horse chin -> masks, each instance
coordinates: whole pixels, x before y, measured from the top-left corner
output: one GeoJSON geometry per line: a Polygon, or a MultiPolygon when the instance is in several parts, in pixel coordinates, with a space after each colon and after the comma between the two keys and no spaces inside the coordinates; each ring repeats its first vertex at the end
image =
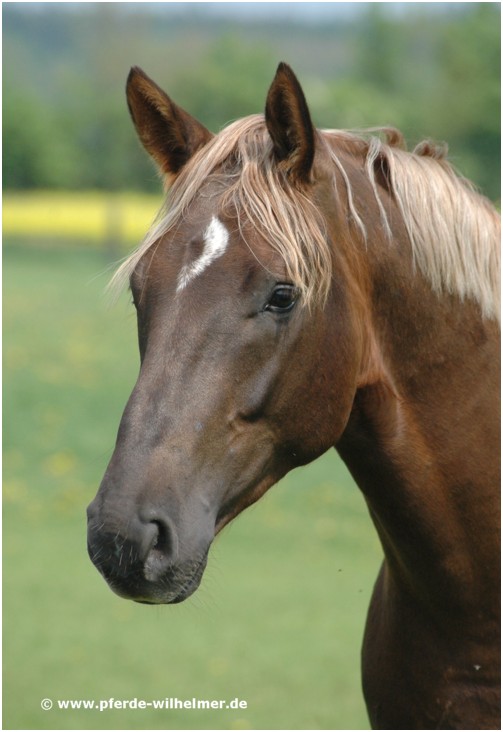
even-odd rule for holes
{"type": "Polygon", "coordinates": [[[98,568],[112,591],[122,598],[143,604],[155,605],[180,603],[192,595],[199,588],[207,562],[207,554],[200,559],[184,563],[180,565],[170,567],[160,576],[152,579],[148,567],[138,568],[128,574],[115,574],[111,575],[98,565],[98,568]]]}
{"type": "Polygon", "coordinates": [[[191,596],[198,588],[200,584],[200,577],[199,580],[191,583],[188,587],[184,587],[181,591],[176,591],[164,592],[160,594],[146,598],[128,598],[140,604],[153,605],[169,605],[181,603],[191,596]]]}
{"type": "Polygon", "coordinates": [[[207,559],[206,557],[195,568],[192,575],[189,574],[183,583],[177,587],[169,588],[160,587],[161,594],[157,596],[155,600],[150,600],[150,604],[177,604],[182,602],[189,597],[199,588],[206,565],[207,559]]]}

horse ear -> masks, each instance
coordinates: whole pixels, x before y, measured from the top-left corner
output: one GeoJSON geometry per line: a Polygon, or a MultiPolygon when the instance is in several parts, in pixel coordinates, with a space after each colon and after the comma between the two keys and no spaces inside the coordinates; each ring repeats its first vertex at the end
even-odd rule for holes
{"type": "Polygon", "coordinates": [[[308,182],[314,158],[315,146],[315,135],[309,111],[302,88],[291,68],[286,63],[280,63],[267,96],[265,114],[266,125],[273,142],[274,151],[277,161],[283,165],[290,176],[299,182],[304,183],[308,182]]]}
{"type": "Polygon", "coordinates": [[[173,180],[181,169],[195,153],[211,139],[212,135],[203,125],[177,105],[138,67],[133,67],[129,74],[126,87],[127,100],[130,113],[139,138],[145,148],[157,164],[169,183],[173,180]]]}

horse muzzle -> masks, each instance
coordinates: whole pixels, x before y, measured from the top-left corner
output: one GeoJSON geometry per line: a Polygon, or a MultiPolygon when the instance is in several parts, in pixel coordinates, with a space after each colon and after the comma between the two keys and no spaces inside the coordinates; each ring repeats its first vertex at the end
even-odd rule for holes
{"type": "Polygon", "coordinates": [[[210,541],[201,549],[192,552],[190,556],[182,556],[180,550],[180,539],[172,520],[160,511],[145,510],[129,520],[126,528],[117,528],[117,522],[104,517],[95,499],[88,508],[88,550],[91,560],[115,593],[124,598],[148,604],[171,604],[181,602],[192,594],[199,586],[206,564],[210,541]]]}

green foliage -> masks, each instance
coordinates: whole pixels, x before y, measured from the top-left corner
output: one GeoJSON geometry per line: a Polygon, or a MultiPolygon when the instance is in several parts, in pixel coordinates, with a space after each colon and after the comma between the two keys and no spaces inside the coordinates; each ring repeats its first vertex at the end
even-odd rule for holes
{"type": "Polygon", "coordinates": [[[208,16],[200,6],[182,11],[177,4],[163,4],[146,10],[134,5],[126,11],[121,3],[83,4],[70,11],[55,4],[20,7],[16,3],[4,6],[5,70],[4,113],[4,185],[8,188],[53,187],[156,190],[160,187],[154,169],[137,143],[125,107],[123,88],[128,69],[133,63],[143,66],[175,99],[215,131],[234,118],[263,110],[265,95],[279,59],[290,62],[301,79],[318,125],[328,127],[355,127],[389,125],[397,126],[414,143],[426,137],[448,141],[454,163],[492,198],[499,198],[500,68],[500,7],[497,3],[439,4],[414,5],[393,13],[394,3],[363,4],[363,10],[350,18],[301,25],[288,17],[288,3],[283,19],[242,21],[208,16]]]}
{"type": "Polygon", "coordinates": [[[363,500],[334,451],[307,467],[295,471],[224,531],[213,546],[202,587],[191,600],[176,607],[150,608],[117,598],[106,586],[86,555],[85,507],[94,496],[111,453],[120,416],[137,374],[138,361],[133,310],[126,298],[110,310],[102,294],[108,276],[103,259],[96,251],[28,249],[7,242],[4,255],[5,367],[4,500],[4,664],[3,729],[364,729],[368,725],[360,689],[359,651],[365,615],[381,552],[363,500]],[[245,699],[247,710],[214,712],[180,711],[43,711],[41,699],[163,699],[168,696],[183,699],[245,699]]]}
{"type": "Polygon", "coordinates": [[[483,190],[491,191],[496,198],[499,194],[500,174],[500,67],[500,25],[494,6],[489,3],[477,3],[469,24],[461,24],[451,29],[442,36],[439,52],[439,63],[442,73],[433,102],[438,109],[438,125],[449,142],[454,157],[467,176],[477,181],[483,190]]]}
{"type": "Polygon", "coordinates": [[[272,50],[265,45],[260,46],[250,45],[236,33],[229,33],[224,35],[209,48],[203,63],[204,74],[198,69],[181,70],[176,81],[176,89],[171,92],[178,102],[211,130],[217,131],[226,124],[243,116],[261,111],[265,105],[265,95],[272,78],[272,72],[275,68],[275,59],[272,50]]]}
{"type": "Polygon", "coordinates": [[[80,183],[78,173],[78,151],[67,137],[54,136],[50,109],[36,102],[36,98],[6,91],[7,103],[4,108],[3,131],[5,143],[3,153],[3,173],[4,183],[7,188],[26,189],[37,187],[51,188],[60,186],[63,181],[69,188],[80,183]]]}

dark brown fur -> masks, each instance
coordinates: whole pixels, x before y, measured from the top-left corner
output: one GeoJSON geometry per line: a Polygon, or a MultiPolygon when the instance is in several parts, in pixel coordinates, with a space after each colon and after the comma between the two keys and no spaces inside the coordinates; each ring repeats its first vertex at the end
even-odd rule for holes
{"type": "MultiPolygon", "coordinates": [[[[383,546],[384,560],[369,610],[362,655],[364,696],[375,729],[499,729],[499,575],[499,325],[481,316],[479,303],[450,294],[434,294],[430,284],[413,266],[407,231],[396,203],[385,159],[376,158],[378,194],[388,214],[393,241],[387,239],[376,198],[365,171],[365,145],[342,141],[339,152],[370,235],[365,243],[350,218],[347,186],[339,180],[336,196],[324,147],[318,146],[302,90],[290,69],[281,64],[267,99],[266,120],[278,166],[283,166],[286,182],[301,186],[324,214],[333,254],[333,283],[324,307],[309,309],[297,302],[287,314],[268,309],[278,283],[289,283],[284,263],[255,228],[246,227],[247,247],[236,214],[219,210],[220,189],[209,184],[203,196],[192,203],[183,222],[142,255],[130,282],[138,312],[142,370],[121,422],[116,448],[98,494],[89,509],[89,551],[94,562],[118,594],[144,602],[180,602],[198,587],[213,536],[289,470],[336,446],[362,491],[383,546]],[[180,269],[201,252],[201,234],[212,215],[219,215],[232,240],[227,252],[184,290],[176,291],[180,269]]],[[[128,82],[128,100],[140,138],[166,175],[173,178],[210,135],[137,69],[128,82]]],[[[437,156],[433,148],[424,147],[420,154],[437,156]]]]}

